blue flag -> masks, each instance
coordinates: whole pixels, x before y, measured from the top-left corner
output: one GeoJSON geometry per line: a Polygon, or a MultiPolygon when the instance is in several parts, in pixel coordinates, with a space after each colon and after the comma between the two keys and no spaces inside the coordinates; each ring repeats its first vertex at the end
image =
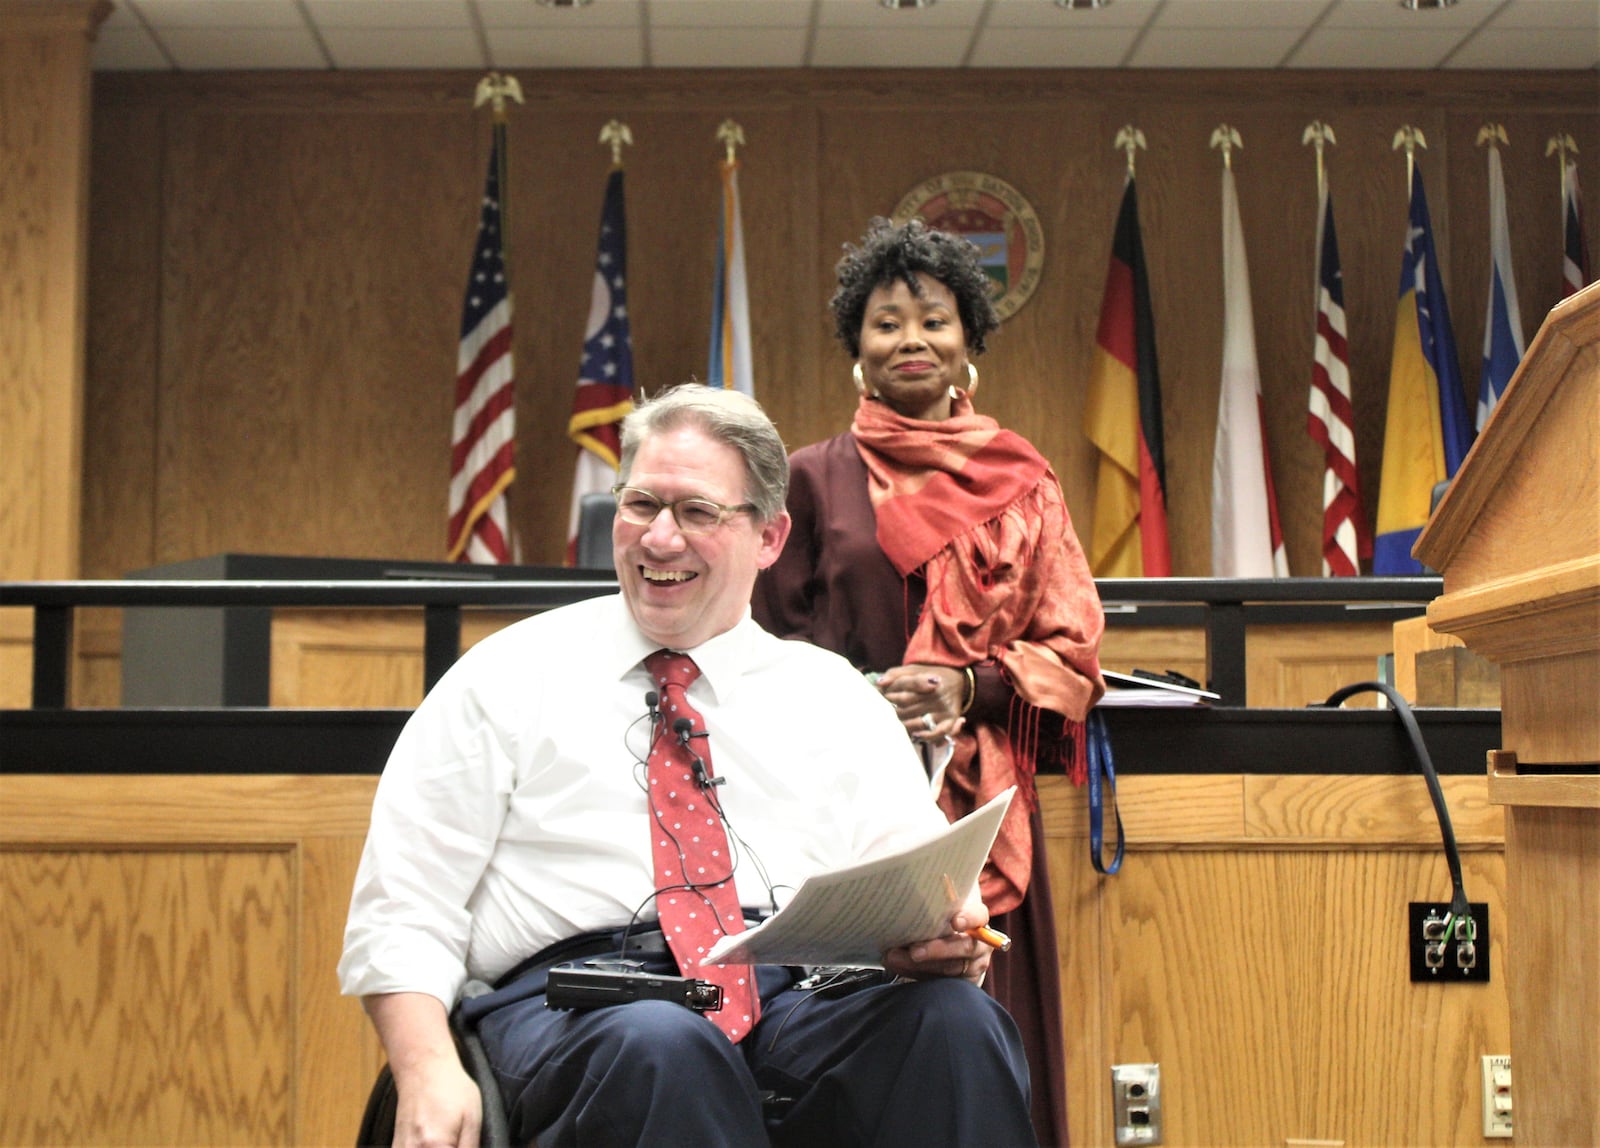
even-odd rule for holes
{"type": "Polygon", "coordinates": [[[1488,151],[1491,265],[1476,427],[1481,430],[1521,360],[1525,347],[1512,265],[1503,173],[1498,148],[1490,147],[1488,151]]]}

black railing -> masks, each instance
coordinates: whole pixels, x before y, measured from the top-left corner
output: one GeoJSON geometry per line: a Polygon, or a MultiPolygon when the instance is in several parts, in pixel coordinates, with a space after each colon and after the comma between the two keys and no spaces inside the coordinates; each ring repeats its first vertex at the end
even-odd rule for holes
{"type": "MultiPolygon", "coordinates": [[[[424,615],[424,684],[430,688],[459,656],[462,610],[491,608],[538,611],[617,591],[616,581],[593,576],[516,581],[402,580],[102,580],[0,583],[0,606],[33,608],[33,706],[41,710],[66,708],[75,610],[89,607],[332,608],[421,608],[424,615]]],[[[1209,684],[1227,707],[1246,704],[1245,637],[1250,624],[1319,623],[1390,620],[1419,615],[1443,587],[1438,577],[1373,577],[1240,580],[1195,578],[1151,579],[1102,579],[1097,582],[1109,625],[1201,625],[1205,630],[1209,684]]],[[[256,654],[264,662],[270,658],[270,645],[256,654]]]]}

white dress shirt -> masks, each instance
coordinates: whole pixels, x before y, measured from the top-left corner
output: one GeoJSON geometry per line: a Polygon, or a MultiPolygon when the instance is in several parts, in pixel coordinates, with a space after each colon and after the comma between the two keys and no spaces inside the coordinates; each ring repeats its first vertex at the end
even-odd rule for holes
{"type": "MultiPolygon", "coordinates": [[[[544,946],[573,935],[655,918],[653,870],[643,781],[650,729],[644,695],[654,687],[641,661],[656,648],[638,631],[621,597],[608,595],[537,615],[490,636],[468,651],[429,693],[402,731],[380,781],[352,898],[339,974],[346,995],[418,990],[451,1005],[468,976],[491,982],[544,946]]],[[[778,640],[756,625],[747,614],[737,626],[689,652],[703,672],[688,694],[707,722],[712,770],[727,781],[717,789],[737,860],[735,879],[742,904],[753,909],[782,905],[804,878],[925,837],[944,827],[921,764],[891,705],[843,659],[806,643],[778,640]]]]}

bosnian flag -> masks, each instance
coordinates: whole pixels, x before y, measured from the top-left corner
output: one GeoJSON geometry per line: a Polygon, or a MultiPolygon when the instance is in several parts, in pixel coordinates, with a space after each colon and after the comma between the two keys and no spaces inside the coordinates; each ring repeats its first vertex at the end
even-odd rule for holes
{"type": "Polygon", "coordinates": [[[1212,576],[1226,578],[1287,577],[1289,573],[1270,468],[1245,247],[1234,174],[1231,167],[1224,167],[1222,188],[1224,329],[1222,371],[1212,477],[1212,576]]]}
{"type": "Polygon", "coordinates": [[[711,386],[737,390],[753,397],[753,375],[748,297],[737,172],[739,164],[735,161],[721,163],[722,209],[720,216],[707,384],[711,386]]]}
{"type": "Polygon", "coordinates": [[[1430,514],[1432,487],[1456,473],[1474,438],[1460,378],[1453,332],[1437,261],[1420,168],[1413,175],[1406,239],[1402,262],[1391,367],[1374,552],[1374,575],[1421,575],[1424,567],[1410,552],[1430,514]]]}
{"type": "Polygon", "coordinates": [[[1512,265],[1503,171],[1498,148],[1490,146],[1488,152],[1491,263],[1481,376],[1476,415],[1476,428],[1482,429],[1521,360],[1525,347],[1512,265]]]}

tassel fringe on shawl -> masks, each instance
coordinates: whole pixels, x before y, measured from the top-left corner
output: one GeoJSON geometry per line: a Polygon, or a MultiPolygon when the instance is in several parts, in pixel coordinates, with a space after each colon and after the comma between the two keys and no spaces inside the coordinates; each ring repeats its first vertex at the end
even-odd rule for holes
{"type": "Polygon", "coordinates": [[[1104,615],[1058,483],[1048,464],[1024,438],[973,412],[969,397],[959,391],[949,419],[931,422],[903,418],[878,400],[862,399],[852,429],[868,474],[878,542],[903,579],[921,568],[927,583],[926,604],[909,639],[903,662],[959,667],[997,661],[1016,694],[1006,727],[971,720],[958,736],[939,804],[953,821],[1014,784],[1019,788],[984,870],[981,893],[993,914],[1014,909],[1026,894],[1033,856],[1029,817],[1037,799],[1034,777],[1039,754],[1042,709],[1062,715],[1071,745],[1050,748],[1070,761],[1073,783],[1082,784],[1086,767],[1082,720],[1104,691],[1097,656],[1104,615]]]}

